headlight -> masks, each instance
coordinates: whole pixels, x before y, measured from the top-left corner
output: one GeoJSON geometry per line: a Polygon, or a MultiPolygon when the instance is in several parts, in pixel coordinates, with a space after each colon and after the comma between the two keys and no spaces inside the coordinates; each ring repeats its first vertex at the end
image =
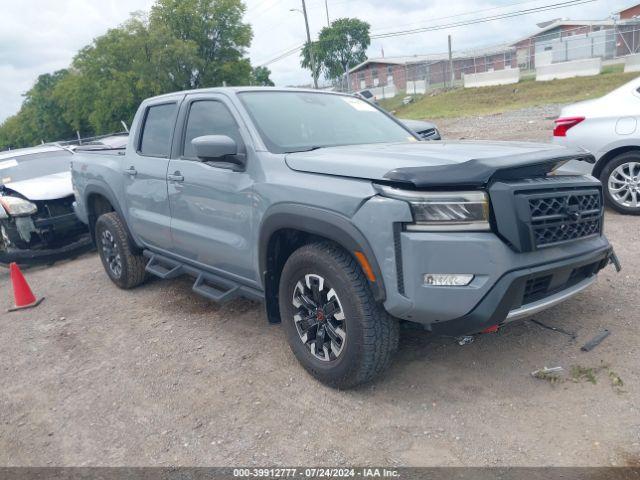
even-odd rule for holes
{"type": "Polygon", "coordinates": [[[485,231],[490,230],[489,217],[489,200],[487,194],[481,191],[453,192],[421,192],[406,190],[385,186],[378,186],[379,191],[385,196],[406,201],[411,205],[414,219],[414,223],[406,226],[407,230],[422,231],[485,231]]]}
{"type": "Polygon", "coordinates": [[[26,216],[31,215],[37,212],[37,206],[30,202],[21,198],[8,196],[0,197],[0,204],[3,208],[6,213],[12,216],[26,216]]]}

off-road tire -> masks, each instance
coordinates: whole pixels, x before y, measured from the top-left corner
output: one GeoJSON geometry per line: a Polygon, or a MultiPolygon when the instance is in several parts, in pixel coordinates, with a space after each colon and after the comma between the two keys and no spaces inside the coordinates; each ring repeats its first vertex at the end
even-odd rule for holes
{"type": "Polygon", "coordinates": [[[319,381],[334,388],[347,389],[369,381],[383,372],[389,365],[398,345],[399,333],[399,325],[397,320],[389,315],[379,303],[375,301],[367,281],[359,265],[349,253],[331,242],[319,242],[302,246],[289,257],[282,271],[279,289],[279,303],[282,322],[292,351],[304,368],[319,381]],[[297,283],[308,274],[323,276],[339,296],[345,319],[346,339],[338,357],[329,362],[318,360],[311,352],[300,336],[293,316],[298,312],[292,301],[297,283]]]}
{"type": "Polygon", "coordinates": [[[104,268],[110,279],[119,287],[123,289],[131,289],[143,283],[146,277],[145,266],[146,262],[143,256],[132,249],[127,231],[121,218],[116,212],[110,212],[101,215],[98,219],[95,226],[95,236],[97,248],[104,268]],[[120,269],[115,271],[110,267],[110,263],[102,243],[103,235],[106,235],[113,239],[113,249],[119,256],[120,269]]]}
{"type": "MultiPolygon", "coordinates": [[[[623,214],[640,215],[640,207],[636,208],[627,207],[617,202],[613,197],[609,189],[609,179],[613,171],[621,165],[626,163],[633,162],[640,163],[640,152],[636,151],[631,151],[619,155],[610,160],[604,167],[600,175],[600,180],[603,186],[603,191],[605,199],[606,205],[610,207],[618,212],[623,214]]],[[[640,192],[637,193],[639,200],[640,198],[640,192]]]]}

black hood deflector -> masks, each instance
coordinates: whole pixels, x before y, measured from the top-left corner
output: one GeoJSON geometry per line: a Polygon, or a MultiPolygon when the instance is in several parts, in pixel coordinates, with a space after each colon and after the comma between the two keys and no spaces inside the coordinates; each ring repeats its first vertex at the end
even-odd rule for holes
{"type": "Polygon", "coordinates": [[[547,151],[530,152],[504,157],[473,159],[457,164],[400,168],[392,170],[385,174],[384,179],[390,183],[399,183],[419,189],[424,188],[453,187],[481,187],[497,180],[505,181],[544,176],[566,161],[577,160],[595,164],[595,157],[582,150],[569,150],[559,157],[557,151],[547,151]]]}

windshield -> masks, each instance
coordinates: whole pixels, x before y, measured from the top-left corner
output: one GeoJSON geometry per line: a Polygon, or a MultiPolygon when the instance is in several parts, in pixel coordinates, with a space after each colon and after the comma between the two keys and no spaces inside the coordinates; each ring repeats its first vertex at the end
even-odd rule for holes
{"type": "Polygon", "coordinates": [[[239,96],[251,116],[267,147],[272,153],[289,153],[333,146],[379,143],[416,141],[415,137],[389,117],[367,102],[354,97],[316,92],[273,92],[257,91],[240,93],[239,96]]]}
{"type": "Polygon", "coordinates": [[[0,185],[31,179],[39,177],[63,172],[70,171],[70,158],[73,154],[65,150],[59,150],[61,151],[36,153],[7,158],[0,160],[0,185]]]}

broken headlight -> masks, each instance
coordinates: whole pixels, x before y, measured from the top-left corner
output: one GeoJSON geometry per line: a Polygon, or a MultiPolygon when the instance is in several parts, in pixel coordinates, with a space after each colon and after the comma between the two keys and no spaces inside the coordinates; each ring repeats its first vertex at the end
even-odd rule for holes
{"type": "Polygon", "coordinates": [[[379,191],[385,196],[406,201],[410,204],[415,222],[406,226],[406,230],[421,231],[490,231],[489,216],[489,200],[486,192],[478,191],[423,192],[405,190],[384,186],[378,186],[379,191]]]}
{"type": "MultiPolygon", "coordinates": [[[[34,204],[24,199],[18,197],[4,196],[0,198],[0,205],[6,214],[17,217],[22,216],[28,216],[37,212],[37,206],[34,204]]],[[[2,213],[0,213],[0,217],[2,217],[2,213]]]]}

